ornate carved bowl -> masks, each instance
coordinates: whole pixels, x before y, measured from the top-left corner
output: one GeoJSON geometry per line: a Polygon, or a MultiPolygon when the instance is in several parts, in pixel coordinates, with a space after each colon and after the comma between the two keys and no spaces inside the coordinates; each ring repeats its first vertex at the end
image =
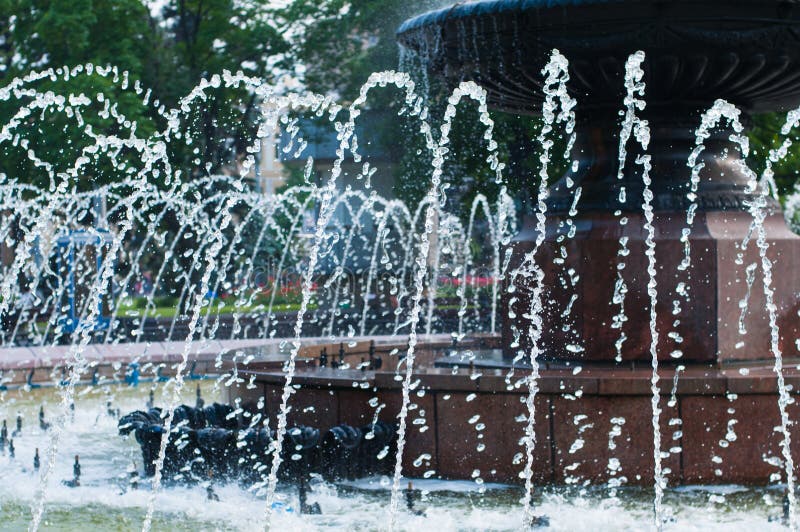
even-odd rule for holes
{"type": "Polygon", "coordinates": [[[720,97],[751,111],[782,109],[800,104],[800,4],[791,0],[490,0],[463,4],[421,15],[406,22],[398,31],[399,42],[429,59],[429,69],[454,82],[473,79],[488,89],[493,107],[521,113],[536,113],[540,97],[541,69],[553,47],[558,49],[571,60],[572,91],[585,117],[589,109],[618,111],[623,93],[624,65],[628,55],[640,49],[647,53],[646,74],[648,107],[703,109],[720,97]]]}
{"type": "MultiPolygon", "coordinates": [[[[618,133],[624,93],[624,65],[631,53],[645,51],[646,115],[651,127],[652,185],[659,287],[658,328],[662,333],[657,355],[664,361],[676,362],[676,351],[683,352],[680,362],[722,363],[769,359],[771,333],[761,294],[755,289],[746,322],[747,336],[741,336],[739,302],[748,296],[742,265],[757,261],[752,244],[746,251],[739,244],[750,235],[748,178],[728,131],[719,131],[707,141],[696,199],[698,213],[689,240],[694,258],[687,274],[676,273],[683,256],[681,236],[686,220],[689,169],[686,163],[694,147],[699,115],[721,97],[749,112],[783,109],[800,105],[800,4],[784,0],[495,0],[461,4],[414,18],[399,28],[399,40],[427,60],[428,71],[452,84],[471,79],[487,89],[492,107],[524,114],[537,114],[541,101],[542,68],[555,47],[570,60],[570,90],[577,100],[578,140],[572,154],[578,165],[550,188],[546,236],[536,258],[545,266],[547,291],[542,340],[543,358],[613,363],[620,338],[627,338],[620,356],[624,360],[649,361],[648,301],[641,169],[629,162],[618,179],[618,133]],[[610,302],[620,279],[628,286],[625,310],[629,319],[618,329],[613,328],[619,308],[610,302]],[[566,244],[561,237],[575,193],[572,181],[583,189],[573,223],[578,230],[566,244]],[[677,317],[672,314],[678,282],[684,282],[692,302],[677,317]],[[574,292],[561,287],[562,271],[574,271],[582,280],[574,292]],[[620,270],[620,242],[624,237],[631,252],[624,270],[620,270]],[[566,349],[572,338],[587,339],[585,352],[566,349]],[[567,264],[557,266],[567,249],[567,264]]],[[[786,357],[800,357],[795,339],[800,333],[800,298],[794,290],[800,283],[800,239],[789,231],[775,201],[766,224],[771,256],[779,257],[775,277],[783,288],[776,295],[781,334],[779,343],[786,357]]],[[[518,317],[503,324],[504,349],[509,358],[530,352],[527,296],[507,296],[503,305],[518,317]]],[[[528,216],[513,243],[512,270],[534,246],[538,230],[534,218],[528,216]]],[[[529,180],[530,174],[508,177],[529,180]]]]}

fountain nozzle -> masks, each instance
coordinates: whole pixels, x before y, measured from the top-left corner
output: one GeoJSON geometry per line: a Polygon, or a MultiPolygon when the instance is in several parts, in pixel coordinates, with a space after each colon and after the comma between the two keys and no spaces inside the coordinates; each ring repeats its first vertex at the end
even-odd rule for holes
{"type": "Polygon", "coordinates": [[[208,484],[206,489],[207,495],[207,500],[212,501],[220,501],[219,496],[215,493],[212,485],[213,473],[213,469],[210,469],[208,474],[209,478],[208,484]]]}
{"type": "Polygon", "coordinates": [[[81,466],[79,460],[79,456],[75,454],[75,458],[73,466],[73,480],[65,480],[61,483],[66,486],[71,488],[80,487],[81,466]]]}
{"type": "Polygon", "coordinates": [[[132,490],[138,490],[139,484],[139,475],[135,460],[134,462],[133,460],[128,470],[128,476],[129,488],[132,490]]]}
{"type": "Polygon", "coordinates": [[[45,421],[45,416],[43,406],[44,405],[40,406],[39,417],[39,421],[40,429],[44,431],[49,430],[51,424],[45,421]]]}
{"type": "Polygon", "coordinates": [[[416,495],[413,487],[413,483],[409,480],[408,486],[405,492],[406,505],[408,510],[413,514],[419,516],[425,516],[425,511],[415,509],[415,501],[416,495]]]}
{"type": "Polygon", "coordinates": [[[307,502],[307,490],[308,492],[307,478],[305,474],[302,474],[298,486],[298,493],[300,505],[300,513],[308,515],[318,515],[322,514],[320,506],[318,502],[309,505],[307,502]]]}

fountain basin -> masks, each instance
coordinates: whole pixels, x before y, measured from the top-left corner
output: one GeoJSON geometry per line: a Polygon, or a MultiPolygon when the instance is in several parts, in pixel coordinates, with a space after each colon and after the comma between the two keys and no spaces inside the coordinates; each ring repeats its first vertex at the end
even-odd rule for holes
{"type": "MultiPolygon", "coordinates": [[[[108,384],[116,382],[126,382],[135,387],[139,381],[164,380],[173,377],[185,351],[188,367],[186,377],[190,379],[208,378],[218,372],[219,364],[225,364],[235,357],[241,361],[249,355],[257,359],[260,367],[282,367],[286,357],[282,339],[254,340],[223,340],[192,342],[159,342],[125,343],[110,345],[99,345],[91,344],[85,347],[82,353],[89,365],[88,371],[79,376],[79,384],[108,384]]],[[[0,348],[0,389],[27,386],[53,386],[68,376],[74,348],[70,346],[49,345],[43,346],[0,348]]],[[[311,338],[305,342],[315,344],[320,343],[320,338],[311,338]]],[[[303,363],[302,356],[298,363],[303,363]]]]}
{"type": "MultiPolygon", "coordinates": [[[[148,487],[136,440],[118,436],[117,420],[106,415],[106,393],[99,389],[80,398],[75,421],[68,425],[69,437],[63,441],[50,485],[47,520],[65,530],[104,529],[139,532],[152,493],[148,487]],[[71,475],[72,457],[79,453],[83,469],[83,486],[78,491],[60,483],[71,475]],[[139,491],[125,488],[132,457],[141,474],[139,491]]],[[[488,484],[414,479],[414,488],[431,492],[417,507],[429,510],[427,518],[401,513],[401,530],[518,530],[520,525],[519,504],[521,489],[488,484]]],[[[221,500],[207,501],[205,484],[171,486],[156,493],[154,529],[189,531],[214,529],[250,531],[264,510],[264,499],[243,486],[218,478],[213,488],[221,500]]],[[[728,530],[733,526],[780,531],[777,524],[771,529],[765,520],[780,513],[780,490],[776,488],[707,487],[668,490],[669,503],[677,508],[677,526],[706,530],[728,530]],[[724,502],[708,505],[710,495],[724,498],[724,502]]],[[[546,489],[536,494],[537,509],[550,516],[553,529],[643,529],[651,523],[652,497],[646,488],[619,490],[619,502],[609,501],[607,489],[587,490],[575,487],[546,489]]],[[[49,406],[46,412],[53,413],[60,398],[55,388],[39,388],[23,395],[10,392],[6,399],[16,398],[16,403],[5,412],[11,422],[18,409],[25,418],[24,435],[15,440],[18,454],[11,460],[7,453],[0,456],[5,481],[0,486],[0,517],[6,530],[24,530],[30,525],[30,505],[35,502],[40,479],[29,470],[35,447],[41,450],[51,436],[33,423],[42,402],[49,406]]],[[[285,530],[340,530],[344,528],[378,530],[385,526],[389,479],[372,478],[356,482],[315,484],[309,501],[321,504],[323,515],[302,515],[296,512],[275,514],[272,526],[285,530]]],[[[148,387],[111,386],[115,406],[124,412],[145,407],[148,387]]],[[[286,506],[297,508],[297,489],[281,483],[279,495],[286,506]]],[[[204,397],[209,403],[219,399],[210,382],[202,383],[204,397]]],[[[182,400],[190,404],[194,403],[194,388],[186,386],[182,400]]]]}
{"type": "MultiPolygon", "coordinates": [[[[528,392],[524,379],[531,371],[526,367],[512,368],[500,354],[497,339],[486,338],[459,347],[459,355],[443,342],[419,345],[421,356],[416,362],[411,397],[403,470],[407,476],[474,480],[476,475],[484,482],[521,483],[520,474],[525,464],[523,443],[528,392]],[[461,355],[471,347],[475,359],[471,364],[461,355]]],[[[533,466],[534,480],[541,484],[616,483],[624,485],[650,485],[653,479],[653,458],[651,368],[634,362],[626,365],[546,363],[541,367],[535,404],[536,443],[533,466]]],[[[772,429],[780,425],[776,376],[768,364],[749,363],[723,367],[695,364],[678,371],[675,366],[661,367],[661,423],[663,462],[670,484],[740,484],[767,485],[780,474],[780,435],[772,429]]],[[[289,426],[304,425],[325,428],[341,425],[361,426],[377,419],[396,423],[402,400],[402,382],[396,378],[396,350],[404,354],[405,345],[381,344],[376,350],[388,363],[382,371],[305,367],[292,379],[296,390],[290,401],[289,426]]],[[[255,388],[232,388],[230,394],[252,408],[263,396],[266,414],[275,421],[286,376],[282,371],[252,368],[243,372],[246,381],[252,376],[255,388]]],[[[365,342],[348,348],[346,360],[354,365],[364,356],[365,342]]],[[[793,366],[785,370],[786,383],[800,388],[800,368],[793,366]]],[[[800,414],[797,404],[789,406],[790,418],[800,414]]],[[[793,453],[800,450],[797,438],[793,438],[793,453]]]]}

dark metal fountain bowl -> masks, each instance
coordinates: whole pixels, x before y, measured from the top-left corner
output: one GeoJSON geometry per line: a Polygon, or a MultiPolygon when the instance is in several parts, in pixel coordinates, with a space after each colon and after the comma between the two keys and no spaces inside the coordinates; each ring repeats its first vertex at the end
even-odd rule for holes
{"type": "Polygon", "coordinates": [[[452,83],[473,79],[489,91],[490,103],[496,108],[522,113],[536,113],[541,96],[541,69],[554,47],[570,59],[571,89],[583,110],[618,110],[624,90],[624,66],[629,54],[641,49],[648,55],[644,66],[649,109],[704,109],[720,97],[751,111],[778,110],[800,105],[800,6],[796,0],[494,0],[460,4],[413,18],[402,25],[397,34],[401,43],[426,58],[429,69],[452,83]]]}

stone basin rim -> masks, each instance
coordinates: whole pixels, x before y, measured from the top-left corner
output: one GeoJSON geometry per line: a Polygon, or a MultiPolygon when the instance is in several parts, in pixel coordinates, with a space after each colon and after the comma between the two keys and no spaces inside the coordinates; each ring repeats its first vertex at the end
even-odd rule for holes
{"type": "Polygon", "coordinates": [[[784,111],[800,106],[800,11],[797,0],[620,0],[487,0],[457,5],[411,18],[398,28],[397,39],[404,47],[422,56],[428,70],[451,86],[464,81],[475,81],[487,91],[490,108],[521,114],[537,114],[541,97],[541,68],[554,48],[560,50],[570,62],[570,93],[577,98],[581,116],[614,121],[624,94],[623,80],[627,58],[638,49],[648,55],[644,65],[648,107],[666,117],[704,111],[721,97],[747,112],[784,111]],[[478,46],[479,40],[491,46],[478,46]]]}
{"type": "Polygon", "coordinates": [[[644,1],[642,0],[484,0],[486,1],[468,3],[458,2],[448,7],[431,10],[406,20],[397,30],[398,35],[432,25],[456,19],[489,14],[497,14],[508,11],[521,11],[533,9],[546,9],[589,4],[618,3],[628,1],[644,1]]]}
{"type": "MultiPolygon", "coordinates": [[[[649,3],[653,4],[662,3],[658,0],[483,0],[475,2],[458,2],[450,6],[431,10],[404,21],[397,30],[397,35],[401,36],[406,33],[460,19],[490,15],[497,15],[512,12],[539,11],[605,4],[640,4],[649,3]]],[[[732,2],[728,0],[720,0],[720,5],[751,4],[764,3],[744,0],[732,2]]],[[[800,0],[772,0],[776,4],[797,5],[800,0]]]]}

